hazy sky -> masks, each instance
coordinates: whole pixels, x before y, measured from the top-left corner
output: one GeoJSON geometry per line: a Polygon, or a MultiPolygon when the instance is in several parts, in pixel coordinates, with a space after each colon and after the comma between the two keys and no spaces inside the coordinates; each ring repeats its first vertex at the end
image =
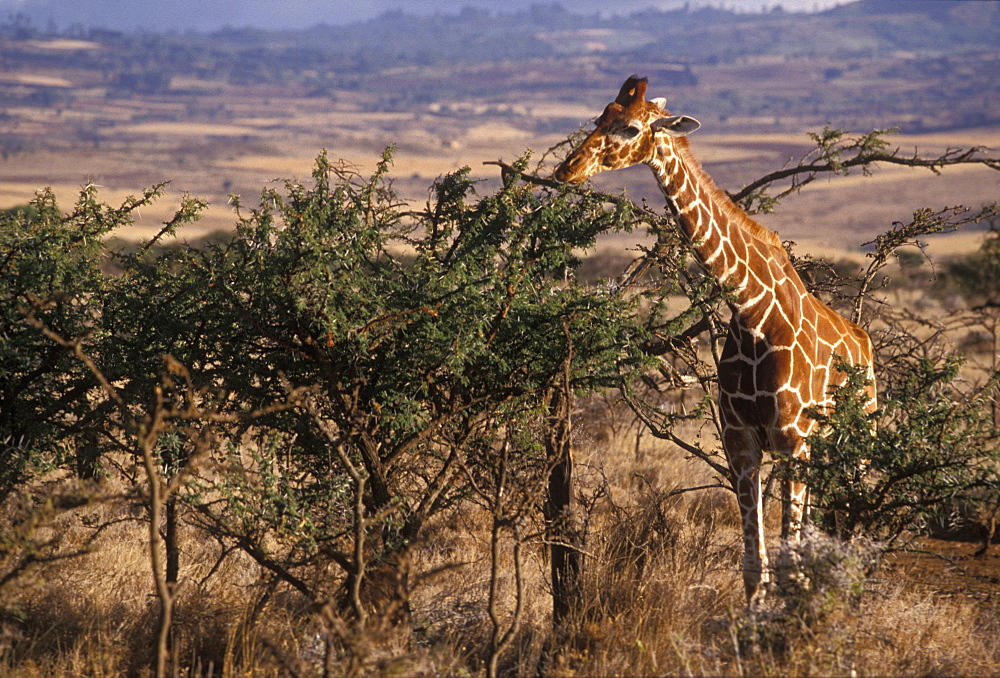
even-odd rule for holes
{"type": "MultiPolygon", "coordinates": [[[[213,30],[226,25],[237,27],[285,28],[308,27],[317,23],[347,23],[372,18],[390,9],[401,9],[413,13],[454,12],[466,5],[500,11],[511,11],[535,4],[541,0],[0,0],[0,19],[14,12],[25,13],[38,27],[46,27],[51,19],[60,29],[75,23],[117,29],[144,28],[150,30],[213,30]]],[[[578,13],[626,14],[646,8],[676,9],[688,4],[693,7],[706,5],[756,13],[780,5],[787,11],[816,11],[845,3],[849,0],[613,0],[561,0],[562,5],[578,13]]]]}

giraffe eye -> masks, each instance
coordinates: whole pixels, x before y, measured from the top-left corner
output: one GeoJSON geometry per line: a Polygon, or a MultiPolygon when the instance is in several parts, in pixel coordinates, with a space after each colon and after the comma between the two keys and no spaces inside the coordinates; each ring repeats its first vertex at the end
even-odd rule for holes
{"type": "Polygon", "coordinates": [[[632,138],[638,135],[641,131],[639,127],[634,125],[627,125],[622,131],[623,136],[627,138],[632,138]]]}

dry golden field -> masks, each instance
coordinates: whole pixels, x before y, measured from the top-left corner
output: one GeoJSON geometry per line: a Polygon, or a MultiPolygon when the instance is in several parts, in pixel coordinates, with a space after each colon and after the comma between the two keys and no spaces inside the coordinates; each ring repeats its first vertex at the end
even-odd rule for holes
{"type": "MultiPolygon", "coordinates": [[[[579,102],[534,100],[512,93],[509,108],[473,101],[426,106],[411,112],[370,111],[365,97],[352,92],[339,92],[335,102],[210,82],[182,82],[188,95],[177,100],[108,100],[101,91],[80,91],[70,106],[9,108],[0,124],[0,133],[21,139],[25,149],[0,161],[0,209],[25,203],[43,186],[52,186],[66,205],[84,183],[98,184],[105,199],[113,202],[155,183],[170,181],[168,197],[144,214],[131,235],[138,238],[155,233],[185,192],[209,201],[211,206],[199,224],[189,228],[189,237],[232,227],[234,217],[227,203],[230,192],[240,196],[244,204],[253,204],[261,189],[279,180],[306,177],[319,150],[367,172],[387,145],[395,145],[394,185],[404,198],[420,204],[436,177],[466,165],[490,187],[499,174],[496,167],[482,164],[499,158],[509,162],[530,149],[537,158],[599,112],[610,93],[585,92],[579,102]]],[[[871,176],[834,177],[817,181],[761,221],[807,250],[857,252],[859,245],[920,207],[962,204],[977,205],[997,197],[996,173],[984,167],[948,167],[941,176],[911,168],[881,167],[871,176]]],[[[812,145],[806,134],[812,127],[787,132],[793,121],[778,132],[733,132],[738,123],[708,123],[692,138],[695,150],[719,185],[733,191],[768,172],[795,163],[812,145]]],[[[998,146],[1000,128],[982,128],[921,135],[896,135],[889,138],[905,154],[933,155],[949,147],[998,146]]],[[[643,167],[594,178],[595,186],[614,193],[626,187],[631,197],[660,203],[655,183],[643,167]]],[[[966,252],[978,246],[975,236],[956,235],[944,239],[932,252],[966,252]]],[[[675,97],[677,111],[683,111],[683,90],[675,97]]],[[[21,78],[57,76],[20,74],[21,78]]]]}
{"type": "MultiPolygon", "coordinates": [[[[526,541],[521,576],[526,595],[515,640],[500,660],[501,675],[591,676],[928,675],[991,676],[1000,660],[1000,622],[997,615],[1000,553],[973,558],[974,543],[924,540],[921,553],[889,555],[865,580],[865,594],[854,604],[834,595],[819,618],[746,620],[739,566],[741,541],[733,497],[720,489],[670,497],[670,490],[712,482],[705,466],[613,419],[590,423],[578,435],[580,491],[589,498],[583,612],[558,633],[551,630],[545,547],[537,540],[526,541]]],[[[268,578],[267,572],[239,551],[225,551],[207,534],[182,522],[182,553],[173,643],[185,676],[286,676],[291,675],[482,676],[492,627],[485,607],[490,587],[489,514],[473,507],[432,523],[412,550],[409,571],[411,631],[373,626],[362,636],[320,623],[324,613],[268,578]],[[324,659],[324,644],[339,635],[348,648],[324,659]]],[[[111,481],[91,490],[90,504],[61,514],[34,536],[55,541],[64,553],[83,547],[87,554],[30,568],[5,595],[7,614],[0,639],[0,672],[10,677],[141,676],[150,675],[157,620],[143,510],[120,484],[111,481]]],[[[514,617],[512,542],[500,542],[498,619],[505,628],[514,617]]],[[[68,481],[51,478],[34,488],[37,493],[65,491],[68,481]]],[[[767,515],[774,529],[780,517],[773,504],[767,515]]],[[[7,506],[7,516],[17,516],[17,507],[7,506]]]]}

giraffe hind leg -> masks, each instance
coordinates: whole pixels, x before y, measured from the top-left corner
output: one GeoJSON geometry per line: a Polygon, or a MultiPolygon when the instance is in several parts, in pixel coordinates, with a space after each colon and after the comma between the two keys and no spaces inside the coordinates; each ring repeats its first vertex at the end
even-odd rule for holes
{"type": "Polygon", "coordinates": [[[781,489],[782,522],[781,535],[783,540],[797,543],[800,538],[803,524],[808,517],[808,488],[804,482],[795,481],[789,477],[787,465],[798,463],[808,458],[808,450],[803,442],[791,455],[783,456],[786,460],[781,463],[785,466],[780,485],[781,489]]]}
{"type": "Polygon", "coordinates": [[[782,484],[782,539],[797,542],[800,538],[803,525],[808,516],[808,488],[804,483],[785,480],[782,484]]]}

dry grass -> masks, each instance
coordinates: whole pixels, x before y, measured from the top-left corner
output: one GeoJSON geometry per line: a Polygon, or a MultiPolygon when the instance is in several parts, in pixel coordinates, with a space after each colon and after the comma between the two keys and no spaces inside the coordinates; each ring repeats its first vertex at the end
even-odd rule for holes
{"type": "MultiPolygon", "coordinates": [[[[37,542],[59,536],[59,554],[85,548],[87,553],[68,560],[58,560],[29,571],[4,592],[0,673],[13,676],[145,675],[153,661],[159,604],[154,596],[143,507],[126,498],[119,484],[109,480],[98,490],[92,490],[90,505],[63,513],[31,534],[37,542]]],[[[302,602],[278,597],[261,606],[264,577],[261,569],[239,554],[229,555],[211,576],[207,576],[222,554],[219,546],[206,536],[187,526],[182,537],[185,545],[176,611],[175,642],[181,662],[211,675],[210,667],[232,667],[252,665],[271,648],[295,646],[300,632],[291,621],[302,613],[302,602]],[[267,624],[257,623],[266,615],[267,624]]],[[[253,675],[282,675],[279,671],[264,671],[253,675]]]]}
{"type": "MultiPolygon", "coordinates": [[[[578,460],[588,532],[582,609],[559,631],[551,630],[545,549],[536,539],[526,542],[525,574],[528,599],[513,645],[500,657],[502,675],[589,676],[678,675],[991,675],[1000,661],[1000,611],[995,604],[963,596],[948,598],[914,588],[905,577],[882,569],[867,577],[866,592],[857,599],[837,593],[821,614],[797,616],[779,608],[753,617],[745,613],[739,567],[741,548],[734,500],[722,489],[674,495],[670,490],[705,483],[711,476],[703,466],[637,432],[619,412],[581,430],[578,460]]],[[[431,524],[411,555],[410,624],[399,627],[376,625],[361,636],[288,589],[272,586],[259,566],[235,552],[223,558],[219,543],[190,525],[184,527],[175,641],[181,676],[318,676],[325,660],[336,676],[354,666],[360,675],[483,675],[489,656],[489,514],[482,508],[468,506],[431,524]],[[327,655],[328,640],[340,650],[327,655]]],[[[19,677],[149,675],[157,617],[141,506],[124,495],[125,486],[108,480],[99,491],[103,499],[58,515],[36,530],[35,538],[59,535],[63,552],[82,546],[104,524],[87,555],[41,565],[4,590],[0,643],[0,674],[19,677]]],[[[508,533],[500,551],[500,618],[504,627],[513,621],[513,541],[508,533]]],[[[14,521],[17,512],[7,507],[4,523],[14,521]]]]}

